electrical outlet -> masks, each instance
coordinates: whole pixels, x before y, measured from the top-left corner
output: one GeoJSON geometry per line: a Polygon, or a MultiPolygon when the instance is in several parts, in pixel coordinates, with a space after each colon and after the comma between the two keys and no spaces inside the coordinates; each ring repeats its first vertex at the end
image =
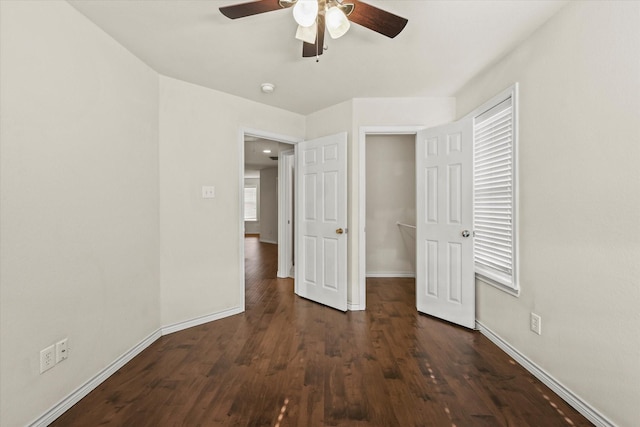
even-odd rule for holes
{"type": "Polygon", "coordinates": [[[52,345],[40,351],[40,372],[41,374],[50,369],[56,364],[55,357],[55,347],[56,346],[52,345]]]}
{"type": "Polygon", "coordinates": [[[67,338],[64,339],[56,343],[56,358],[55,360],[56,364],[68,358],[67,338]]]}
{"type": "Polygon", "coordinates": [[[215,186],[202,186],[202,197],[203,199],[210,198],[215,198],[215,186]]]}
{"type": "Polygon", "coordinates": [[[541,335],[541,316],[538,315],[532,312],[530,314],[530,327],[531,331],[535,332],[536,334],[541,335]]]}

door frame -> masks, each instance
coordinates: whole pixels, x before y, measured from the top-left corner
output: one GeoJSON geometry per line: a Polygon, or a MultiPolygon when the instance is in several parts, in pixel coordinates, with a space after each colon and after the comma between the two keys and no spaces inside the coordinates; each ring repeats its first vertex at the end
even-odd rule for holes
{"type": "MultiPolygon", "coordinates": [[[[244,241],[245,237],[244,218],[244,183],[245,163],[244,142],[245,136],[251,136],[270,140],[290,144],[294,148],[296,144],[304,140],[304,138],[300,138],[247,127],[241,127],[238,132],[239,173],[238,180],[238,200],[239,212],[238,219],[239,251],[239,287],[240,305],[243,312],[246,308],[245,303],[245,260],[244,241]]],[[[280,251],[277,256],[280,258],[280,251]]]]}
{"type": "Polygon", "coordinates": [[[293,266],[293,246],[294,231],[293,227],[294,223],[293,170],[295,162],[295,152],[293,144],[290,150],[284,151],[279,154],[278,167],[278,261],[277,278],[286,278],[291,277],[291,269],[293,266]]]}
{"type": "Polygon", "coordinates": [[[413,135],[417,137],[418,131],[425,129],[427,126],[359,126],[358,149],[359,156],[358,187],[358,276],[358,301],[353,301],[349,308],[351,310],[366,310],[366,236],[365,232],[366,222],[366,139],[367,135],[413,135]]]}

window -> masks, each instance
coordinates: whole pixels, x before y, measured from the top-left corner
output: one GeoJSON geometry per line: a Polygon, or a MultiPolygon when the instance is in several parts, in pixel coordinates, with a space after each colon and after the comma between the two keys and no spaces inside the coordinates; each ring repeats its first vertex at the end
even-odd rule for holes
{"type": "Polygon", "coordinates": [[[515,214],[516,200],[516,176],[515,172],[516,158],[516,85],[479,109],[474,119],[474,258],[476,275],[482,280],[513,293],[518,293],[518,284],[516,280],[516,218],[515,214]]]}
{"type": "Polygon", "coordinates": [[[244,221],[258,221],[258,201],[257,186],[245,186],[244,191],[244,221]]]}

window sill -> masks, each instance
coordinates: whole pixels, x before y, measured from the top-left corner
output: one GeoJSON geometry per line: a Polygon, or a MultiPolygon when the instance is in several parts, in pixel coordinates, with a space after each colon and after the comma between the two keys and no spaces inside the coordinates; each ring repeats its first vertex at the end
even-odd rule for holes
{"type": "Polygon", "coordinates": [[[515,297],[519,297],[520,289],[511,287],[492,279],[482,275],[483,274],[477,273],[475,275],[476,280],[496,288],[515,297]]]}

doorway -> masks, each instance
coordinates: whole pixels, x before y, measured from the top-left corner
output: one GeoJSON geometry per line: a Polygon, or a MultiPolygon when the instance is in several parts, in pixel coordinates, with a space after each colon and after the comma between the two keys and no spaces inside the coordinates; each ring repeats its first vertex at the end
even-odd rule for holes
{"type": "MultiPolygon", "coordinates": [[[[241,304],[245,308],[246,286],[245,255],[249,255],[245,247],[245,240],[248,236],[254,245],[269,245],[274,247],[269,252],[277,252],[279,263],[281,257],[286,260],[286,256],[280,254],[280,247],[287,246],[293,250],[293,245],[283,245],[284,236],[282,223],[286,220],[289,211],[293,213],[293,204],[288,209],[286,203],[293,203],[293,198],[289,197],[287,202],[283,201],[281,196],[287,194],[280,185],[280,168],[282,153],[291,154],[291,163],[293,163],[293,144],[298,143],[299,139],[291,137],[253,129],[242,129],[239,136],[240,168],[239,186],[240,196],[239,216],[240,280],[241,304]]],[[[274,270],[271,275],[280,277],[278,263],[269,262],[269,268],[274,270]]],[[[293,231],[289,237],[293,240],[293,231]]]]}
{"type": "MultiPolygon", "coordinates": [[[[416,288],[415,281],[416,267],[416,136],[409,134],[375,134],[366,136],[365,172],[366,194],[365,216],[366,244],[365,256],[366,276],[365,280],[372,293],[374,289],[384,293],[402,292],[415,302],[416,288]]],[[[374,298],[375,293],[369,296],[374,298]]]]}
{"type": "MultiPolygon", "coordinates": [[[[302,180],[302,184],[295,183],[295,216],[300,215],[303,221],[296,220],[294,237],[296,266],[295,267],[295,293],[302,297],[345,311],[347,310],[347,246],[346,242],[347,224],[347,132],[304,141],[285,136],[260,131],[243,129],[239,133],[239,157],[240,161],[239,194],[244,194],[245,152],[245,140],[247,136],[288,144],[294,144],[294,158],[296,181],[302,180]]],[[[244,197],[239,197],[239,228],[240,282],[239,291],[243,309],[245,309],[245,254],[244,197]]]]}
{"type": "Polygon", "coordinates": [[[359,199],[358,203],[360,228],[359,239],[359,275],[358,290],[359,300],[352,306],[352,310],[364,310],[366,306],[367,277],[386,278],[390,277],[415,278],[416,267],[415,238],[416,202],[415,159],[416,136],[421,127],[409,126],[393,126],[389,127],[361,127],[359,134],[359,158],[360,162],[359,179],[359,199]],[[377,168],[382,168],[379,175],[375,173],[377,168]]]}
{"type": "Polygon", "coordinates": [[[366,254],[366,278],[415,278],[416,268],[416,189],[415,166],[415,135],[367,135],[366,144],[366,254]]]}

